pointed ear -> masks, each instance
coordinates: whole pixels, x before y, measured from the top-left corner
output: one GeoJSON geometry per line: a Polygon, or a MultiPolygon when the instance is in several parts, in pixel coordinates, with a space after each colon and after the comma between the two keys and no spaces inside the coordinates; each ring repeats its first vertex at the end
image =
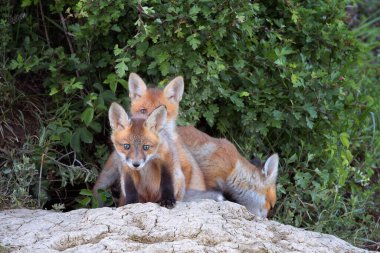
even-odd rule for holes
{"type": "Polygon", "coordinates": [[[266,161],[262,170],[262,172],[265,178],[265,181],[268,183],[275,183],[277,178],[278,172],[279,158],[278,154],[273,154],[273,155],[269,157],[266,161]]]}
{"type": "Polygon", "coordinates": [[[179,76],[175,78],[164,88],[164,94],[170,101],[174,103],[178,103],[182,100],[182,96],[184,91],[184,81],[182,76],[179,76]]]}
{"type": "Polygon", "coordinates": [[[137,99],[143,96],[147,89],[146,85],[142,79],[135,73],[130,73],[128,82],[129,90],[129,96],[132,100],[137,99]]]}
{"type": "Polygon", "coordinates": [[[167,112],[166,107],[162,105],[157,108],[150,114],[145,123],[145,126],[149,129],[153,131],[158,133],[164,126],[166,122],[167,112]]]}
{"type": "Polygon", "coordinates": [[[123,108],[123,107],[118,104],[117,103],[113,102],[110,107],[109,112],[109,119],[112,130],[116,130],[118,127],[125,128],[130,122],[130,120],[127,114],[123,108]]]}

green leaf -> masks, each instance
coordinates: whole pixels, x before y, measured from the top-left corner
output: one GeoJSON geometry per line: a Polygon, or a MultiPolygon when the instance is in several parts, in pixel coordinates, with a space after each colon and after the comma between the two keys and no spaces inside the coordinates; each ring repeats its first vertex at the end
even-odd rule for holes
{"type": "Polygon", "coordinates": [[[241,91],[243,92],[240,92],[239,96],[242,97],[247,97],[251,94],[245,91],[241,91]]]}
{"type": "Polygon", "coordinates": [[[117,56],[124,52],[124,49],[123,48],[119,48],[117,43],[114,47],[114,55],[117,56]]]}
{"type": "Polygon", "coordinates": [[[51,92],[50,90],[49,96],[52,96],[58,93],[59,91],[57,87],[52,87],[51,92]]]}
{"type": "Polygon", "coordinates": [[[292,12],[291,10],[292,14],[291,18],[294,23],[297,24],[299,19],[299,16],[297,11],[293,10],[292,12]]]}
{"type": "Polygon", "coordinates": [[[316,107],[315,107],[310,104],[305,104],[304,107],[305,110],[309,113],[310,117],[310,118],[314,119],[318,117],[317,116],[316,107]]]}
{"type": "Polygon", "coordinates": [[[349,136],[349,134],[345,132],[344,132],[340,134],[340,139],[342,144],[348,149],[350,145],[349,136]]]}
{"type": "Polygon", "coordinates": [[[200,8],[196,5],[194,5],[190,10],[189,12],[190,16],[193,16],[198,14],[201,10],[201,8],[200,8]]]}
{"type": "Polygon", "coordinates": [[[93,135],[89,130],[88,132],[87,128],[81,128],[79,129],[80,133],[80,138],[84,143],[88,143],[89,144],[93,142],[93,135]]]}
{"type": "Polygon", "coordinates": [[[274,63],[280,66],[285,66],[286,64],[286,58],[282,56],[278,58],[274,63]]]}
{"type": "Polygon", "coordinates": [[[244,107],[244,104],[242,99],[236,95],[235,94],[231,96],[230,95],[230,100],[238,107],[244,107]]]}
{"type": "Polygon", "coordinates": [[[128,82],[126,80],[122,79],[118,79],[118,82],[122,85],[125,90],[128,90],[129,89],[128,84],[128,82]]]}
{"type": "Polygon", "coordinates": [[[126,73],[128,70],[128,66],[126,65],[124,61],[119,62],[115,67],[116,71],[116,73],[120,78],[121,78],[125,77],[126,73]]]}
{"type": "Polygon", "coordinates": [[[85,196],[92,196],[93,194],[91,190],[87,189],[81,189],[79,194],[85,196]]]}
{"type": "Polygon", "coordinates": [[[169,75],[168,74],[170,70],[170,64],[167,62],[163,62],[165,63],[160,64],[160,67],[159,68],[163,76],[169,75]]]}
{"type": "Polygon", "coordinates": [[[80,134],[78,130],[77,131],[76,130],[72,136],[71,135],[70,145],[73,150],[79,153],[80,151],[80,134]]]}
{"type": "Polygon", "coordinates": [[[213,104],[211,104],[208,108],[208,110],[203,114],[206,120],[209,125],[209,126],[213,126],[214,124],[215,114],[219,112],[219,107],[217,105],[213,104]]]}
{"type": "Polygon", "coordinates": [[[71,135],[72,137],[71,132],[64,132],[63,134],[62,132],[61,139],[62,143],[65,147],[66,146],[70,144],[71,137],[71,135]]]}
{"type": "Polygon", "coordinates": [[[308,118],[310,117],[306,117],[306,121],[307,125],[308,128],[313,129],[314,123],[313,121],[308,118]]]}
{"type": "Polygon", "coordinates": [[[297,161],[298,157],[297,158],[297,154],[293,154],[287,161],[287,163],[290,163],[288,164],[293,163],[296,161],[297,161]]]}
{"type": "Polygon", "coordinates": [[[91,200],[91,199],[90,197],[86,197],[80,200],[77,200],[77,202],[81,205],[79,206],[86,207],[90,204],[91,200]]]}
{"type": "Polygon", "coordinates": [[[275,109],[272,113],[274,119],[277,120],[282,120],[283,118],[283,113],[280,111],[276,110],[275,109]]]}
{"type": "Polygon", "coordinates": [[[121,32],[121,29],[119,25],[115,24],[111,27],[111,30],[118,32],[121,32]]]}
{"type": "Polygon", "coordinates": [[[90,107],[88,107],[88,109],[87,107],[83,113],[82,112],[81,119],[85,124],[87,127],[90,124],[93,118],[94,114],[94,108],[90,107]]]}
{"type": "Polygon", "coordinates": [[[197,34],[194,34],[190,36],[186,39],[189,44],[193,49],[194,50],[198,48],[201,43],[202,42],[198,39],[197,38],[197,34]]]}
{"type": "Polygon", "coordinates": [[[144,56],[145,53],[149,46],[149,43],[147,41],[143,41],[143,42],[137,44],[136,47],[136,54],[141,57],[144,56]]]}
{"type": "Polygon", "coordinates": [[[91,129],[93,129],[96,133],[100,133],[102,128],[101,124],[98,122],[92,121],[90,125],[89,125],[91,129]]]}
{"type": "Polygon", "coordinates": [[[110,88],[112,91],[112,92],[116,93],[117,85],[119,83],[115,82],[111,82],[113,83],[110,83],[110,88]]]}
{"type": "Polygon", "coordinates": [[[256,11],[260,11],[260,5],[258,3],[254,3],[252,6],[252,8],[256,11]]]}

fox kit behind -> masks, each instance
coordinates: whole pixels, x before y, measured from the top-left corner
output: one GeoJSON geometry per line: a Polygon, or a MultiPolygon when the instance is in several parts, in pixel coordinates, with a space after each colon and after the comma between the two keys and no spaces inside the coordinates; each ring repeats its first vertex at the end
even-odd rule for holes
{"type": "Polygon", "coordinates": [[[274,207],[276,200],[276,182],[278,171],[279,158],[277,154],[274,154],[268,158],[263,166],[255,165],[251,163],[243,157],[232,143],[225,139],[220,139],[214,138],[192,127],[179,127],[178,132],[193,155],[198,162],[201,169],[204,174],[207,189],[211,189],[220,190],[224,192],[226,198],[233,201],[246,206],[249,211],[261,217],[267,217],[269,210],[274,207]]]}
{"type": "Polygon", "coordinates": [[[159,107],[151,113],[148,117],[142,116],[138,116],[130,118],[122,107],[116,103],[113,103],[110,108],[109,113],[110,124],[112,129],[111,139],[115,149],[111,156],[113,166],[118,168],[118,174],[120,175],[121,197],[119,201],[119,205],[140,202],[157,202],[166,207],[173,207],[176,201],[183,199],[185,188],[185,180],[179,162],[172,155],[172,144],[169,138],[162,138],[161,132],[166,120],[166,110],[164,106],[159,107]]]}

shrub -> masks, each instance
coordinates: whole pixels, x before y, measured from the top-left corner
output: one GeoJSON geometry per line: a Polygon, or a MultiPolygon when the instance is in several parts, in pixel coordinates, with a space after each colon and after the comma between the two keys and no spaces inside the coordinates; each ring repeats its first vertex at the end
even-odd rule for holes
{"type": "Polygon", "coordinates": [[[360,39],[367,30],[350,30],[346,24],[345,1],[223,1],[180,1],[170,2],[154,1],[59,0],[45,6],[38,1],[23,0],[21,6],[15,7],[15,11],[26,13],[26,17],[12,26],[14,47],[8,49],[8,54],[16,54],[8,66],[17,79],[24,75],[41,77],[48,107],[36,152],[46,158],[43,169],[44,179],[51,175],[65,183],[92,182],[98,169],[107,157],[108,127],[106,112],[111,101],[117,101],[129,107],[126,77],[130,71],[138,72],[148,82],[163,86],[174,76],[183,75],[186,81],[185,97],[181,104],[180,124],[194,124],[214,136],[225,136],[236,144],[246,157],[256,153],[263,158],[273,152],[278,152],[282,158],[278,190],[280,199],[274,217],[281,222],[335,234],[361,246],[368,238],[373,240],[379,236],[375,195],[380,186],[372,181],[378,177],[380,139],[379,135],[378,73],[378,62],[373,60],[369,41],[364,42],[360,39]]]}

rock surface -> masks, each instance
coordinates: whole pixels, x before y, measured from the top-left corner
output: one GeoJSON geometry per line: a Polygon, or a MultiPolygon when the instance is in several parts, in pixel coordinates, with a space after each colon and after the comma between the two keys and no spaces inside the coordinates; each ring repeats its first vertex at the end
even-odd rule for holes
{"type": "Polygon", "coordinates": [[[128,205],[119,208],[82,209],[64,213],[41,210],[30,210],[24,209],[8,210],[0,212],[0,251],[33,252],[132,252],[235,252],[367,252],[355,247],[335,236],[312,232],[264,219],[258,219],[241,206],[230,202],[216,202],[209,200],[199,202],[177,203],[175,208],[169,210],[152,203],[128,205]]]}

